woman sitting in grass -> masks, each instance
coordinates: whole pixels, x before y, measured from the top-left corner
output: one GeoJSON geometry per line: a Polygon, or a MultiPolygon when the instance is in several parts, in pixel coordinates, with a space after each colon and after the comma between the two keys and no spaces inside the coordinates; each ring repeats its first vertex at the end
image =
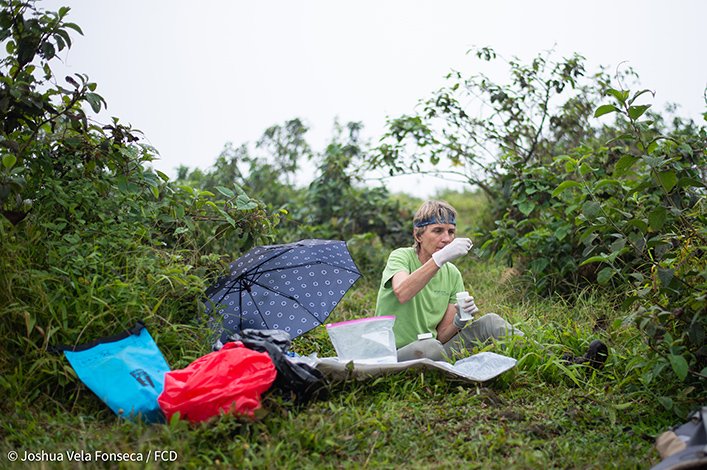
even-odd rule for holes
{"type": "Polygon", "coordinates": [[[382,277],[377,300],[376,315],[396,315],[394,329],[399,362],[424,357],[437,360],[462,350],[473,342],[503,337],[508,334],[524,335],[495,313],[490,313],[473,320],[473,316],[479,312],[473,298],[467,295],[460,300],[457,308],[457,293],[466,291],[460,271],[451,261],[467,254],[473,245],[469,238],[456,238],[456,210],[449,204],[439,201],[427,201],[417,211],[413,220],[414,247],[397,248],[390,254],[382,277]],[[432,339],[418,340],[418,334],[431,333],[432,339]]]}

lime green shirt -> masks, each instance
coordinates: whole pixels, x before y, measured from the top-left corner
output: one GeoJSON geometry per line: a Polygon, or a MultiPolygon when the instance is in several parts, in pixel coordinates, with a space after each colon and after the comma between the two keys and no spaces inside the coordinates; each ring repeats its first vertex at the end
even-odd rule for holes
{"type": "Polygon", "coordinates": [[[458,268],[449,262],[445,263],[423,289],[410,300],[404,304],[400,304],[392,289],[392,276],[401,271],[410,274],[422,266],[422,265],[413,247],[395,249],[390,255],[383,273],[377,299],[376,310],[376,315],[395,315],[396,319],[393,328],[396,340],[396,347],[400,348],[416,340],[419,333],[430,332],[436,339],[437,333],[436,328],[442,319],[449,305],[456,303],[456,293],[464,290],[462,277],[458,268]]]}

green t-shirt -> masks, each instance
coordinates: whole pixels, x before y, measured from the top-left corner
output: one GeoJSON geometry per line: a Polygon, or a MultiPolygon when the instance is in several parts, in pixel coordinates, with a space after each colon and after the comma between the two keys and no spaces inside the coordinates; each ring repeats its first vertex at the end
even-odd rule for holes
{"type": "Polygon", "coordinates": [[[417,334],[429,332],[436,338],[437,333],[436,328],[443,317],[449,305],[456,303],[456,293],[464,290],[462,277],[457,267],[450,263],[445,263],[423,289],[410,300],[404,304],[400,304],[392,289],[392,277],[397,273],[402,271],[410,274],[422,266],[413,247],[396,249],[390,255],[383,273],[377,299],[376,310],[376,316],[395,314],[396,318],[393,329],[395,336],[397,349],[417,340],[417,334]]]}

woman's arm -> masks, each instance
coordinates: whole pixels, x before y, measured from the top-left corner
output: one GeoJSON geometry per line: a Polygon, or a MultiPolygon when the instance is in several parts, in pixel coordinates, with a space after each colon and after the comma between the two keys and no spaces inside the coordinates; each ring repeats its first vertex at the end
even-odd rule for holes
{"type": "Polygon", "coordinates": [[[409,274],[403,271],[394,274],[391,281],[392,288],[395,296],[402,305],[412,299],[415,295],[421,291],[440,269],[432,258],[415,271],[409,274]]]}
{"type": "Polygon", "coordinates": [[[453,323],[453,320],[457,310],[456,304],[449,304],[444,316],[440,322],[437,327],[437,340],[444,344],[460,331],[453,323]]]}

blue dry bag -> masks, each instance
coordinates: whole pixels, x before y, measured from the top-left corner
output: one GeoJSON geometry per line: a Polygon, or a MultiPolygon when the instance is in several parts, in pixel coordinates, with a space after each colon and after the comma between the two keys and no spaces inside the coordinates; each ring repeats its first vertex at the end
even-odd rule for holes
{"type": "Polygon", "coordinates": [[[53,349],[63,352],[80,379],[90,389],[119,416],[133,420],[140,416],[144,422],[164,422],[164,416],[156,400],[163,388],[165,375],[170,369],[153,339],[142,322],[137,322],[133,328],[114,336],[102,338],[79,346],[61,346],[53,349]]]}

